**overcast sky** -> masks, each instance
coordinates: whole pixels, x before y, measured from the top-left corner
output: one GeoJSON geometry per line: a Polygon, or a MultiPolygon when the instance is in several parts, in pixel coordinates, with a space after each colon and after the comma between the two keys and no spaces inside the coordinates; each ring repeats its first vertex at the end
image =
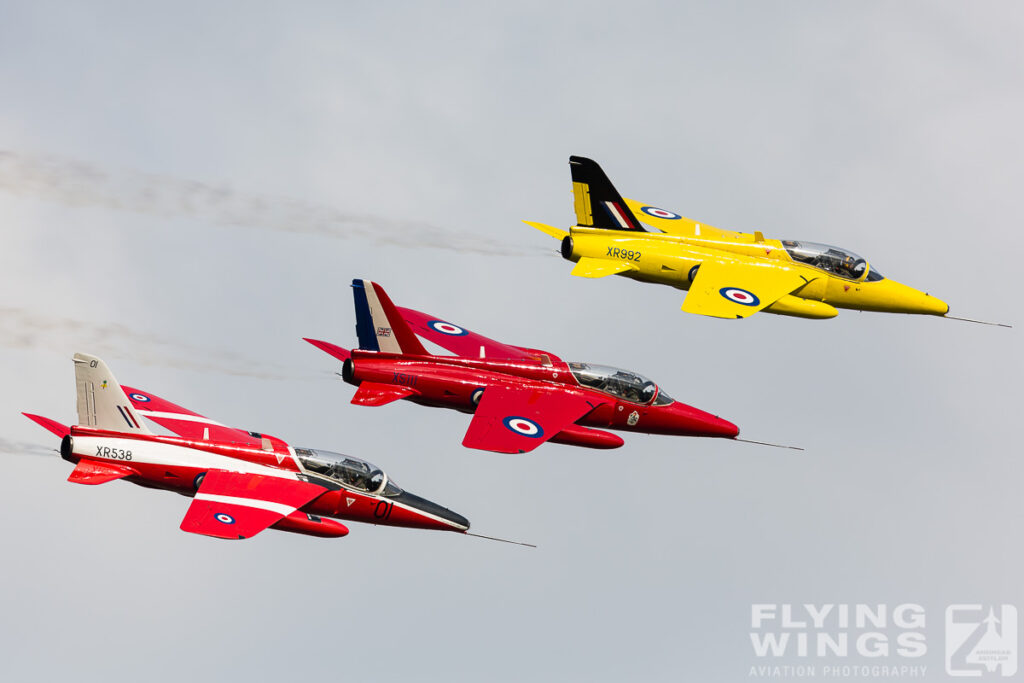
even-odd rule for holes
{"type": "Polygon", "coordinates": [[[751,603],[918,603],[928,611],[928,679],[941,678],[944,608],[965,601],[1024,606],[1020,418],[1024,370],[1018,329],[845,311],[829,322],[766,315],[730,322],[682,314],[683,292],[619,279],[572,279],[554,240],[520,223],[527,218],[565,227],[573,221],[567,157],[576,153],[597,159],[623,193],[717,226],[840,245],[862,254],[886,276],[937,295],[957,314],[1020,325],[1021,186],[1024,179],[1024,10],[1012,2],[452,3],[123,3],[4,2],[0,7],[0,247],[1,453],[0,678],[7,680],[351,680],[743,681],[756,663],[749,638],[751,603]],[[43,452],[57,441],[19,414],[24,409],[71,423],[75,419],[72,355],[76,350],[101,355],[123,383],[143,388],[223,422],[371,460],[409,489],[469,517],[475,531],[537,543],[536,551],[450,534],[357,525],[339,541],[270,532],[236,544],[180,532],[188,499],[119,482],[97,487],[68,485],[69,464],[43,452]],[[675,397],[738,423],[745,437],[801,445],[804,453],[718,441],[631,435],[618,451],[598,451],[548,444],[525,456],[505,456],[461,448],[468,416],[406,404],[356,408],[333,360],[300,340],[305,335],[355,345],[349,280],[375,279],[398,304],[425,310],[497,339],[646,373],[675,397]]]}

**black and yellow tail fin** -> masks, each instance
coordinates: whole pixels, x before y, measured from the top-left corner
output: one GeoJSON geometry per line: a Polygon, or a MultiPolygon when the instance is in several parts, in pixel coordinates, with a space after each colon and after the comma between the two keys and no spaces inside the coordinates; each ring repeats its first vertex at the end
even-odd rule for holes
{"type": "Polygon", "coordinates": [[[577,226],[617,230],[646,231],[598,164],[590,159],[571,155],[569,160],[573,184],[574,202],[577,226]]]}

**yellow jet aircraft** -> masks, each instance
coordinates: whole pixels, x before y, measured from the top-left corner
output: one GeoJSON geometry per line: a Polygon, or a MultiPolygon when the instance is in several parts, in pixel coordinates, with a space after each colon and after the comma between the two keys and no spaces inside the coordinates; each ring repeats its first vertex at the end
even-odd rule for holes
{"type": "Polygon", "coordinates": [[[933,296],[881,276],[864,258],[846,250],[813,242],[767,239],[758,231],[752,234],[722,230],[636,200],[622,198],[596,161],[571,155],[570,160],[577,225],[566,231],[542,223],[524,222],[560,240],[562,257],[576,263],[572,275],[595,278],[616,274],[642,281],[664,284],[688,291],[681,310],[721,318],[745,318],[761,310],[778,314],[818,319],[836,317],[838,308],[872,311],[947,316],[949,305],[933,296]],[[659,230],[655,232],[643,227],[637,218],[659,230]]]}

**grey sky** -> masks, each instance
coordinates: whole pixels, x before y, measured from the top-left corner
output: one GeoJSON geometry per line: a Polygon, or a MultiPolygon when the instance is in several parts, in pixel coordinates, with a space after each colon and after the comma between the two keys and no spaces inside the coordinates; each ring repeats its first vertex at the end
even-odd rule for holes
{"type": "Polygon", "coordinates": [[[1024,610],[1020,447],[1016,430],[1024,373],[1018,332],[940,320],[846,312],[822,322],[763,315],[736,323],[681,314],[682,293],[619,279],[576,280],[551,239],[519,222],[528,218],[566,227],[572,219],[568,155],[597,158],[623,193],[719,226],[838,244],[864,255],[886,275],[946,299],[955,314],[1020,324],[1019,269],[1024,103],[1024,13],[1016,3],[305,3],[7,3],[0,12],[0,343],[6,391],[0,394],[0,449],[3,454],[0,677],[6,680],[251,680],[373,677],[378,680],[749,680],[751,602],[917,602],[928,609],[929,680],[942,680],[942,610],[953,602],[1013,603],[1024,610]],[[73,420],[72,354],[77,350],[102,355],[120,379],[231,425],[268,431],[293,443],[347,452],[380,464],[404,486],[467,516],[477,531],[538,543],[536,551],[459,536],[352,524],[349,538],[330,541],[272,532],[243,543],[222,543],[178,531],[188,500],[119,483],[92,488],[67,484],[68,464],[37,454],[57,444],[21,411],[73,420]],[[627,435],[625,448],[606,452],[551,445],[517,458],[462,449],[467,416],[406,405],[354,408],[330,358],[300,340],[304,335],[354,345],[351,278],[380,281],[396,302],[440,315],[497,339],[643,372],[677,398],[737,422],[745,437],[802,445],[803,453],[732,443],[627,435]],[[109,175],[78,202],[30,179],[13,160],[47,159],[109,175]],[[231,221],[215,210],[181,210],[180,191],[190,183],[231,192],[231,221]]]}

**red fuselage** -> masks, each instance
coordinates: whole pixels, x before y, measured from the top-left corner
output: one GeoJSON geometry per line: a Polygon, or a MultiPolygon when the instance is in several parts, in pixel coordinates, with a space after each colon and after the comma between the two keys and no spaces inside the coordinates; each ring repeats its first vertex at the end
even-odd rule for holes
{"type": "Polygon", "coordinates": [[[549,391],[553,388],[593,397],[597,407],[575,423],[580,426],[562,430],[552,441],[590,447],[609,448],[622,445],[622,439],[615,435],[584,428],[591,427],[655,434],[734,438],[740,431],[731,422],[677,401],[659,406],[655,398],[644,405],[579,384],[566,362],[559,360],[509,360],[447,356],[416,356],[353,349],[343,368],[343,377],[347,382],[357,385],[366,382],[399,386],[415,391],[406,399],[423,405],[449,408],[472,414],[487,387],[502,385],[519,389],[535,387],[549,391]]]}
{"type": "Polygon", "coordinates": [[[274,472],[324,485],[327,491],[277,523],[274,528],[317,536],[344,536],[348,531],[343,525],[326,520],[310,521],[308,515],[394,526],[455,531],[466,531],[470,522],[451,511],[404,491],[390,495],[356,490],[330,478],[304,471],[299,466],[294,450],[279,440],[269,436],[267,451],[243,444],[189,439],[176,436],[129,434],[75,425],[61,445],[61,457],[76,463],[84,461],[130,469],[134,473],[126,479],[142,486],[172,491],[190,497],[194,496],[206,472],[213,469],[260,474],[274,472]]]}

